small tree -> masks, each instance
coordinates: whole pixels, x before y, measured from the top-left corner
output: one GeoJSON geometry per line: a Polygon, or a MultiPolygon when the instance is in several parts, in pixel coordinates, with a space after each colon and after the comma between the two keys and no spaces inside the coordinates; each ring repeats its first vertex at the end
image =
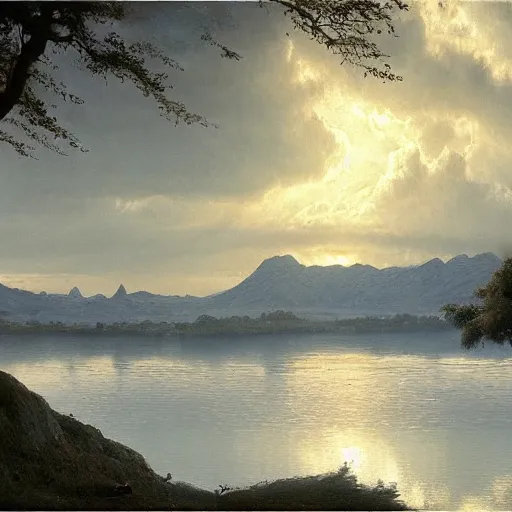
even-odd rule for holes
{"type": "Polygon", "coordinates": [[[462,330],[461,345],[467,349],[476,347],[484,338],[501,345],[507,342],[512,346],[512,258],[507,258],[500,269],[495,272],[487,285],[475,291],[475,297],[481,299],[481,304],[458,305],[449,304],[442,307],[441,311],[445,314],[445,318],[457,328],[462,330]]]}
{"type": "MultiPolygon", "coordinates": [[[[112,76],[122,81],[131,81],[143,95],[153,99],[162,116],[176,123],[210,125],[203,116],[190,112],[182,102],[168,97],[167,92],[170,87],[167,73],[150,71],[149,62],[154,59],[176,70],[183,70],[178,62],[163,53],[161,49],[146,41],[129,44],[117,33],[111,30],[105,37],[97,34],[97,27],[126,19],[131,4],[123,2],[74,2],[0,1],[0,119],[6,129],[9,124],[25,133],[28,139],[60,154],[64,153],[58,141],[63,141],[73,148],[85,151],[77,137],[61,126],[51,111],[58,107],[46,103],[38,96],[37,87],[49,90],[62,99],[78,105],[83,103],[82,99],[67,91],[65,83],[57,83],[51,75],[57,66],[52,58],[53,54],[73,51],[77,53],[79,67],[106,80],[112,76]]],[[[389,64],[382,62],[386,57],[372,39],[372,34],[394,33],[392,18],[394,11],[407,10],[408,6],[399,0],[269,0],[282,6],[296,28],[341,58],[341,62],[361,67],[365,74],[391,81],[402,79],[392,73],[389,64]]],[[[32,156],[34,148],[7,131],[0,129],[0,141],[10,144],[21,156],[32,156]]],[[[207,43],[220,49],[222,57],[238,60],[242,57],[214,39],[206,32],[201,38],[207,43]]]]}

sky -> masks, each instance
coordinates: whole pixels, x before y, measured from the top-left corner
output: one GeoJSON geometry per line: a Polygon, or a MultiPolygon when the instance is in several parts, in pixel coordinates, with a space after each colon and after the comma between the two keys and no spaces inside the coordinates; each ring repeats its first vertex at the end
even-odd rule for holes
{"type": "Polygon", "coordinates": [[[40,148],[37,161],[20,157],[8,146],[2,146],[0,173],[0,283],[30,290],[64,293],[76,285],[85,295],[114,293],[121,282],[129,292],[144,289],[155,293],[205,295],[232,287],[252,272],[264,258],[289,253],[306,265],[367,263],[379,267],[418,264],[433,258],[492,251],[501,256],[509,255],[512,209],[512,3],[444,2],[426,0],[399,14],[394,25],[399,38],[384,36],[378,40],[395,72],[403,76],[403,82],[387,83],[363,76],[361,70],[342,65],[327,50],[293,30],[279,9],[235,2],[195,3],[163,2],[133,5],[127,20],[114,27],[130,40],[149,39],[180,63],[185,71],[170,71],[171,95],[219,127],[175,126],[159,116],[156,105],[127,83],[93,78],[76,67],[73,54],[57,55],[60,67],[55,76],[86,101],[83,106],[58,103],[58,117],[90,151],[62,157],[40,148]],[[204,30],[244,57],[239,62],[221,58],[219,51],[199,40],[204,30]]]}

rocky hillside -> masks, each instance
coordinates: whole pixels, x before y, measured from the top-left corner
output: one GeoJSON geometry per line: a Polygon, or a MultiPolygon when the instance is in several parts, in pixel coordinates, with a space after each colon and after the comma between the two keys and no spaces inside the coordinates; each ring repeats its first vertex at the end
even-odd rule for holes
{"type": "Polygon", "coordinates": [[[104,437],[98,429],[52,410],[43,398],[29,390],[11,375],[0,371],[0,510],[292,510],[407,510],[395,488],[379,485],[374,488],[361,485],[345,466],[335,473],[313,477],[296,478],[255,485],[247,488],[215,492],[206,491],[183,482],[173,483],[155,473],[140,454],[121,444],[104,437]]]}
{"type": "Polygon", "coordinates": [[[0,371],[0,510],[278,510],[407,510],[395,488],[379,485],[373,488],[359,484],[346,466],[331,474],[261,483],[248,488],[210,492],[182,482],[172,483],[155,473],[140,454],[121,444],[105,438],[98,429],[52,410],[42,397],[29,390],[11,375],[0,371]]]}
{"type": "Polygon", "coordinates": [[[212,492],[197,490],[191,487],[169,484],[149,467],[142,456],[124,445],[105,438],[98,429],[52,410],[42,397],[30,391],[12,376],[0,371],[0,506],[2,510],[12,509],[62,510],[85,509],[93,510],[160,509],[177,508],[181,509],[214,508],[215,496],[212,492]],[[115,486],[129,483],[132,494],[125,494],[127,488],[115,486]]]}

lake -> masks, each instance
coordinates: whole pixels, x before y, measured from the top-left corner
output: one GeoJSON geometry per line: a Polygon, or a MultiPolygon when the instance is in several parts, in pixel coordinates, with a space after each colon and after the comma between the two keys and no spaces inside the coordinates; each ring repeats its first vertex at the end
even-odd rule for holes
{"type": "Polygon", "coordinates": [[[188,339],[52,337],[6,336],[0,338],[0,367],[43,396],[53,408],[99,428],[104,434],[141,452],[156,471],[212,490],[220,484],[244,485],[277,478],[320,473],[335,470],[346,460],[363,483],[396,482],[404,500],[411,506],[432,509],[512,509],[512,350],[487,344],[473,352],[464,352],[459,345],[459,332],[424,334],[271,336],[231,339],[188,339]]]}

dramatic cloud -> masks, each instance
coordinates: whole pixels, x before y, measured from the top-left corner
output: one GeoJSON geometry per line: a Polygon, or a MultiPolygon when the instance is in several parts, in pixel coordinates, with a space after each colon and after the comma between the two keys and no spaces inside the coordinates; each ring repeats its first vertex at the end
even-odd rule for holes
{"type": "Polygon", "coordinates": [[[436,256],[447,258],[461,252],[510,251],[508,228],[512,220],[512,148],[512,4],[439,2],[429,0],[415,5],[397,21],[398,38],[386,37],[379,40],[403,82],[384,84],[340,63],[324,49],[291,29],[286,19],[274,8],[269,12],[255,4],[223,3],[167,3],[133,4],[129,22],[119,28],[131,38],[150,37],[180,62],[186,71],[171,73],[174,97],[220,126],[216,128],[173,126],[161,119],[150,101],[140,97],[130,84],[102,84],[63,62],[59,73],[87,102],[84,108],[63,106],[61,113],[66,123],[92,151],[63,158],[41,151],[38,162],[17,158],[6,147],[0,173],[0,221],[2,282],[25,283],[27,288],[65,290],[73,280],[88,293],[111,290],[122,280],[129,289],[144,288],[165,293],[210,293],[235,284],[267,256],[289,252],[308,264],[364,262],[379,266],[417,263],[436,256]],[[199,39],[205,29],[244,57],[238,62],[220,58],[219,52],[199,39]]]}
{"type": "Polygon", "coordinates": [[[200,113],[218,125],[218,129],[195,126],[173,126],[158,116],[158,111],[150,100],[144,100],[131,84],[117,84],[114,78],[108,86],[81,73],[70,75],[69,62],[63,62],[59,78],[72,80],[74,90],[87,101],[85,108],[65,108],[64,114],[68,123],[91,151],[87,154],[74,154],[64,161],[51,155],[36,163],[22,162],[15,166],[26,176],[24,192],[35,191],[40,196],[61,196],[79,199],[112,196],[138,198],[161,193],[173,197],[198,196],[210,198],[251,196],[279,183],[288,184],[320,177],[325,173],[325,161],[336,149],[333,137],[310,108],[324,94],[321,85],[300,81],[297,58],[289,58],[289,43],[280,13],[271,14],[253,4],[233,6],[232,24],[223,30],[218,29],[212,34],[244,56],[239,62],[220,57],[220,52],[199,41],[204,26],[211,31],[219,17],[218,9],[228,10],[228,6],[213,7],[213,19],[209,15],[211,10],[204,5],[167,3],[145,8],[139,26],[121,26],[120,31],[135,39],[149,36],[184,67],[185,72],[171,71],[172,95],[185,103],[190,110],[200,113]]]}

